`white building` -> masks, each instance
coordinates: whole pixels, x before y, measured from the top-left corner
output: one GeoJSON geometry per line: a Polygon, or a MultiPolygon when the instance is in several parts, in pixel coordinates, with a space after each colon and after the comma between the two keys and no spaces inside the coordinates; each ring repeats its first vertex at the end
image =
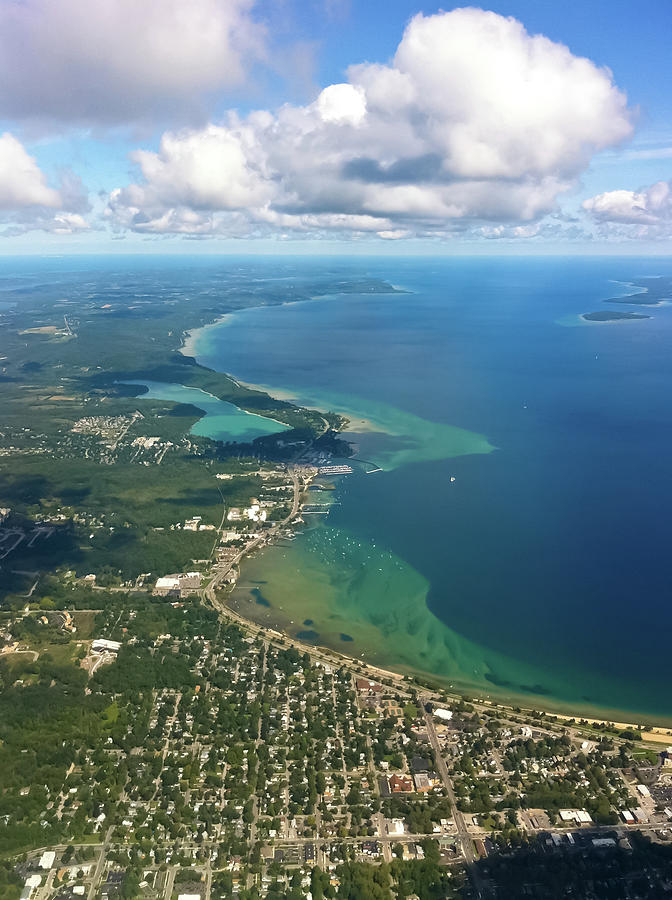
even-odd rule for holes
{"type": "Polygon", "coordinates": [[[95,652],[101,652],[105,651],[113,653],[117,653],[122,646],[120,642],[103,639],[95,639],[92,643],[91,649],[95,652]]]}
{"type": "Polygon", "coordinates": [[[250,520],[256,522],[265,522],[267,515],[266,510],[262,510],[258,503],[253,503],[250,507],[245,509],[244,512],[245,516],[250,520]]]}
{"type": "Polygon", "coordinates": [[[155,584],[155,591],[167,591],[179,589],[179,580],[176,574],[175,576],[166,576],[158,578],[155,584]]]}
{"type": "Polygon", "coordinates": [[[453,711],[443,708],[438,708],[434,710],[433,715],[437,718],[444,721],[450,721],[453,716],[453,711]]]}
{"type": "Polygon", "coordinates": [[[177,573],[168,575],[158,578],[155,584],[154,591],[154,595],[164,596],[172,592],[179,592],[196,590],[199,588],[201,580],[201,573],[197,572],[189,572],[187,573],[177,573]]]}
{"type": "Polygon", "coordinates": [[[559,810],[559,816],[563,822],[574,822],[578,825],[589,824],[593,821],[590,815],[586,810],[573,810],[559,810]]]}
{"type": "Polygon", "coordinates": [[[54,851],[45,851],[39,861],[39,865],[42,869],[47,870],[53,867],[56,855],[54,851]]]}

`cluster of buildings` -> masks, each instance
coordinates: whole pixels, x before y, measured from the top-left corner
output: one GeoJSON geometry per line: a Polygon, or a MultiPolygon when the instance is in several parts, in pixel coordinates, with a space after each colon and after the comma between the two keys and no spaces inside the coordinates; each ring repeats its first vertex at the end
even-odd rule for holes
{"type": "Polygon", "coordinates": [[[410,759],[409,772],[402,772],[379,776],[378,780],[380,793],[384,797],[408,794],[425,794],[434,790],[442,790],[443,785],[440,777],[434,770],[432,763],[424,757],[417,755],[410,759]]]}
{"type": "Polygon", "coordinates": [[[86,889],[85,884],[81,882],[90,874],[92,866],[87,863],[80,863],[72,865],[61,865],[56,869],[57,852],[49,850],[44,853],[30,865],[25,868],[26,874],[23,888],[20,895],[20,900],[33,900],[38,897],[45,878],[49,878],[49,874],[54,868],[57,882],[67,883],[69,896],[75,898],[86,896],[86,889]]]}
{"type": "Polygon", "coordinates": [[[261,502],[255,498],[251,498],[249,507],[243,508],[234,507],[230,508],[227,514],[227,521],[241,521],[245,519],[257,523],[262,523],[267,520],[268,512],[267,508],[275,504],[267,502],[261,502]]]}
{"type": "Polygon", "coordinates": [[[182,527],[182,530],[189,531],[198,531],[215,530],[215,526],[211,524],[203,524],[201,516],[193,516],[192,518],[186,519],[182,527]]]}

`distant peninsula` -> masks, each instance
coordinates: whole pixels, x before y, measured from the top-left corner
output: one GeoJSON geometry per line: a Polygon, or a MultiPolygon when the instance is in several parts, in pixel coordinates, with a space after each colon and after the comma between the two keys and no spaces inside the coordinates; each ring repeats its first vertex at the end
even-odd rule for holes
{"type": "Polygon", "coordinates": [[[620,321],[624,320],[643,319],[649,319],[653,317],[645,314],[631,312],[606,310],[601,311],[585,313],[580,317],[587,321],[600,322],[620,321]]]}
{"type": "Polygon", "coordinates": [[[630,283],[635,290],[632,294],[622,297],[608,299],[603,302],[632,305],[655,306],[666,300],[672,300],[672,277],[666,276],[650,276],[637,279],[630,283]]]}

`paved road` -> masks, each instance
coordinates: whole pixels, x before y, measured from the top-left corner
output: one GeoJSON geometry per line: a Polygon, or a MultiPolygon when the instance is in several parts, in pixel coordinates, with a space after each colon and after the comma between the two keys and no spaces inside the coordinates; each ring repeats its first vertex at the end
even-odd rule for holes
{"type": "Polygon", "coordinates": [[[164,893],[165,900],[170,900],[173,892],[173,888],[176,875],[178,869],[177,865],[169,867],[167,872],[164,893]]]}
{"type": "Polygon", "coordinates": [[[473,841],[469,833],[463,816],[457,807],[456,799],[452,782],[441,749],[432,716],[425,710],[424,705],[430,698],[424,694],[420,699],[422,712],[424,716],[431,745],[435,755],[437,769],[446,789],[450,802],[453,817],[460,841],[465,859],[469,864],[474,862],[476,857],[473,841]]]}
{"type": "Polygon", "coordinates": [[[474,845],[473,839],[468,830],[462,813],[458,810],[453,785],[441,750],[432,715],[426,712],[424,704],[432,698],[427,694],[419,697],[421,708],[426,722],[429,739],[435,754],[437,768],[446,789],[450,801],[454,821],[458,836],[477,897],[481,898],[487,894],[486,886],[478,870],[474,865],[477,858],[474,845]]]}
{"type": "Polygon", "coordinates": [[[113,825],[107,829],[103,843],[93,874],[87,897],[87,900],[92,900],[101,877],[103,871],[106,858],[106,854],[114,829],[113,825]]]}

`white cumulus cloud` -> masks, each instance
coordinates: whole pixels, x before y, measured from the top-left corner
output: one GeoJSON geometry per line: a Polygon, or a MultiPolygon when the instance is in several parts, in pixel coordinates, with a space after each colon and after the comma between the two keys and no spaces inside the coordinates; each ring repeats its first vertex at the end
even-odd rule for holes
{"type": "Polygon", "coordinates": [[[49,186],[46,177],[35,160],[15,136],[8,132],[0,135],[0,226],[5,226],[1,233],[12,234],[34,229],[66,233],[83,230],[89,227],[81,212],[89,211],[88,201],[80,181],[74,176],[66,174],[58,190],[49,186]]]}
{"type": "Polygon", "coordinates": [[[118,124],[177,111],[187,112],[197,106],[204,95],[242,82],[248,63],[263,51],[263,30],[251,17],[252,0],[29,0],[25,2],[6,0],[0,4],[0,116],[19,119],[33,118],[86,123],[118,124]]]}
{"type": "Polygon", "coordinates": [[[344,83],[330,85],[321,92],[317,100],[317,109],[323,122],[347,123],[353,125],[358,125],[363,122],[366,115],[366,98],[363,88],[350,84],[344,83]]]}
{"type": "Polygon", "coordinates": [[[158,153],[137,152],[140,180],[112,194],[107,214],[114,224],[144,231],[186,230],[191,212],[194,233],[245,234],[281,230],[372,233],[388,239],[401,235],[450,233],[497,224],[529,225],[555,209],[559,194],[573,188],[595,153],[630,136],[633,127],[625,96],[613,83],[611,73],[543,36],[530,36],[519,21],[470,7],[430,16],[419,14],[409,22],[391,64],[352,65],[346,83],[329,85],[309,106],[283,105],[276,113],[256,112],[241,120],[232,114],[221,124],[164,135],[158,153]]]}
{"type": "Polygon", "coordinates": [[[582,206],[598,223],[631,226],[639,226],[632,230],[634,236],[651,237],[672,237],[672,182],[660,181],[636,191],[628,190],[614,190],[597,195],[585,201],[582,206]]]}
{"type": "Polygon", "coordinates": [[[0,138],[0,210],[15,210],[31,206],[58,207],[61,201],[59,193],[48,186],[46,178],[39,168],[34,158],[29,155],[20,141],[7,131],[0,138]]]}

